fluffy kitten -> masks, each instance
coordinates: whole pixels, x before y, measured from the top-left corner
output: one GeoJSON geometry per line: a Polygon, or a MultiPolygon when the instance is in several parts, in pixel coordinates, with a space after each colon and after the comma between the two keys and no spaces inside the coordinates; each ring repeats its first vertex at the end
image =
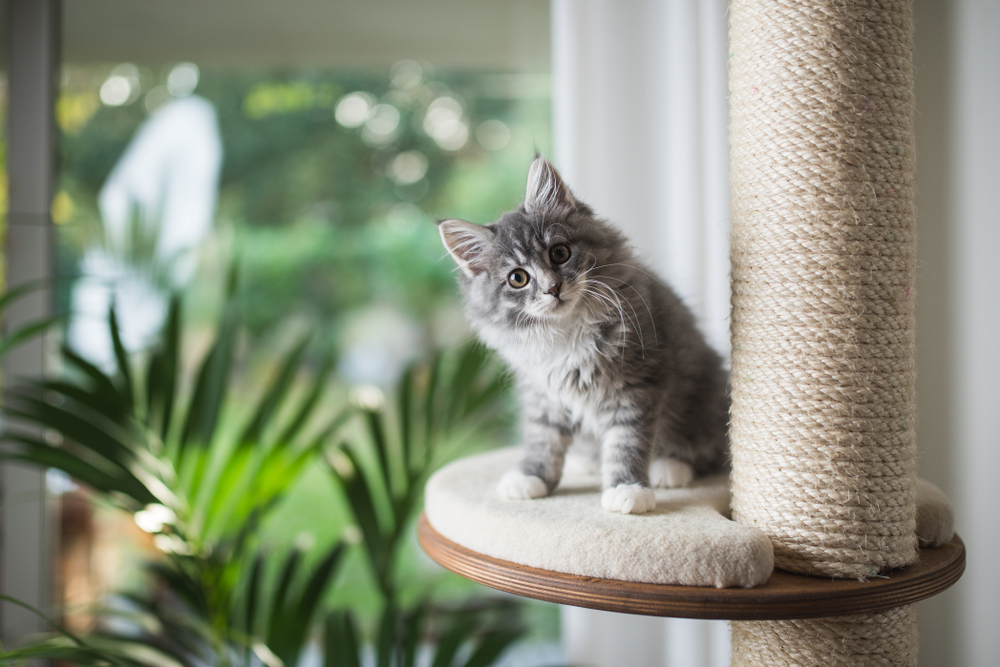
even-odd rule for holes
{"type": "Polygon", "coordinates": [[[560,481],[567,449],[573,442],[599,450],[604,509],[626,513],[644,513],[656,505],[650,486],[684,486],[693,476],[722,468],[727,458],[727,377],[720,360],[696,328],[693,317],[676,295],[638,262],[622,234],[595,216],[589,207],[575,199],[552,165],[538,156],[530,166],[524,204],[486,227],[458,220],[439,222],[440,238],[460,268],[458,275],[467,317],[483,342],[500,353],[515,372],[521,402],[525,456],[518,469],[507,472],[499,483],[499,494],[509,499],[534,498],[550,494],[560,481]]]}

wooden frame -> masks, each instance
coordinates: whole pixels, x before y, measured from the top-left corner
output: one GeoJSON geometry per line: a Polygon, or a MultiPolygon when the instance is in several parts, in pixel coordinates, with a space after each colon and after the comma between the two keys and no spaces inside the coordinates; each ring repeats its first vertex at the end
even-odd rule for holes
{"type": "Polygon", "coordinates": [[[621,613],[703,619],[748,620],[775,620],[829,617],[885,610],[916,602],[944,591],[960,578],[965,568],[965,547],[958,536],[942,547],[922,550],[919,564],[866,582],[817,578],[776,571],[764,585],[754,588],[716,588],[638,583],[586,577],[533,568],[479,554],[457,544],[439,534],[422,514],[419,521],[418,536],[421,545],[430,557],[444,567],[466,578],[505,592],[557,603],[621,613]]]}

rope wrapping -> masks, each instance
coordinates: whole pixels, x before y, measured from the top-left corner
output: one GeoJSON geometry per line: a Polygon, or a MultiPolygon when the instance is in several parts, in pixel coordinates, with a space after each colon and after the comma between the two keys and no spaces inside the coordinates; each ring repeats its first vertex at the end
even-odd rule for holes
{"type": "MultiPolygon", "coordinates": [[[[733,0],[730,9],[730,129],[732,196],[732,402],[731,421],[733,518],[761,529],[773,542],[776,566],[800,574],[863,579],[916,562],[914,279],[915,257],[912,16],[910,0],[733,0]]],[[[877,613],[814,620],[741,622],[732,624],[733,666],[917,665],[916,611],[912,605],[877,613]]]]}
{"type": "Polygon", "coordinates": [[[785,621],[752,621],[732,623],[733,651],[731,667],[909,667],[917,665],[916,605],[908,605],[882,612],[833,618],[785,621]]]}
{"type": "Polygon", "coordinates": [[[915,562],[914,302],[915,232],[913,204],[912,25],[910,2],[903,0],[734,0],[730,9],[731,178],[733,191],[732,270],[733,407],[731,417],[733,513],[736,520],[761,528],[773,541],[777,567],[804,574],[862,579],[915,562]]]}

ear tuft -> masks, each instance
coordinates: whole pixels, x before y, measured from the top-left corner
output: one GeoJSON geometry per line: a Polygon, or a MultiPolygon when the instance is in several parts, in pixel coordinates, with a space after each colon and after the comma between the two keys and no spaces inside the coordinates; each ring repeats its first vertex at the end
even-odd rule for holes
{"type": "Polygon", "coordinates": [[[438,230],[443,243],[449,253],[463,271],[470,275],[478,274],[484,270],[484,257],[492,242],[492,231],[487,227],[455,219],[438,221],[438,230]]]}
{"type": "Polygon", "coordinates": [[[574,209],[577,204],[575,199],[555,168],[541,155],[537,154],[529,169],[524,205],[527,212],[532,214],[570,210],[574,209]]]}

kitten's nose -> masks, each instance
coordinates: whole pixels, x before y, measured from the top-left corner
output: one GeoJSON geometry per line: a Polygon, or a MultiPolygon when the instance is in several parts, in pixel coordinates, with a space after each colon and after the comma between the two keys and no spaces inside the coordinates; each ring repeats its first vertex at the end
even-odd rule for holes
{"type": "Polygon", "coordinates": [[[560,294],[560,291],[562,284],[561,280],[557,282],[553,282],[545,293],[550,294],[555,297],[558,298],[560,294]]]}

